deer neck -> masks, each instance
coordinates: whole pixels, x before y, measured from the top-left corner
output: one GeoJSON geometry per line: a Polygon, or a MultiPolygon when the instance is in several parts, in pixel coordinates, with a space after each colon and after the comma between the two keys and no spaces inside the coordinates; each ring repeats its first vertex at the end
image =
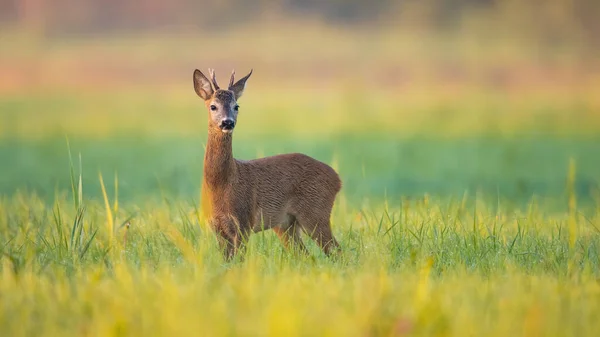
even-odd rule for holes
{"type": "Polygon", "coordinates": [[[235,164],[232,152],[232,134],[226,134],[218,130],[214,130],[211,128],[208,133],[208,138],[204,161],[204,181],[211,190],[218,189],[230,183],[235,173],[235,164]]]}

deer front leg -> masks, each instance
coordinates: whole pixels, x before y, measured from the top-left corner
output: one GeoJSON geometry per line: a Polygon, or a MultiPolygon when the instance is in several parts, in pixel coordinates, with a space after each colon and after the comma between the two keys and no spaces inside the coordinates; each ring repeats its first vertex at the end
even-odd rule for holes
{"type": "Polygon", "coordinates": [[[247,227],[240,227],[235,219],[225,218],[215,219],[213,227],[216,233],[219,245],[224,258],[229,263],[239,252],[242,259],[245,252],[245,245],[250,231],[244,229],[247,227]]]}
{"type": "Polygon", "coordinates": [[[225,261],[229,262],[232,258],[234,255],[234,251],[235,251],[233,242],[229,236],[225,233],[222,231],[217,231],[216,235],[220,250],[222,254],[225,261]]]}

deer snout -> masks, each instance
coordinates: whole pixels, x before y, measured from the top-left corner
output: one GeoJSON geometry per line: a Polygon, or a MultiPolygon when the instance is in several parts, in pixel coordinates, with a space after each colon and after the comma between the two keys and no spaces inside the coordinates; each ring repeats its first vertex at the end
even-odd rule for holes
{"type": "Polygon", "coordinates": [[[219,127],[222,131],[228,133],[233,131],[235,125],[235,121],[231,119],[227,118],[228,119],[224,119],[220,122],[219,127]]]}

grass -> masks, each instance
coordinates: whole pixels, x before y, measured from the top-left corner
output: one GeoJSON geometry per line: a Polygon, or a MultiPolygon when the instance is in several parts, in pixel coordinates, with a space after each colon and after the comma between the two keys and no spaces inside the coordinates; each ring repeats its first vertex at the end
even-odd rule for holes
{"type": "MultiPolygon", "coordinates": [[[[284,117],[269,119],[273,110],[256,109],[250,100],[247,115],[241,115],[234,150],[239,159],[292,151],[304,152],[336,166],[345,184],[332,216],[334,232],[345,249],[339,261],[330,261],[306,238],[312,257],[303,257],[284,250],[272,231],[253,235],[246,260],[224,264],[212,233],[201,220],[198,209],[205,123],[191,104],[163,96],[149,113],[128,112],[133,103],[115,100],[100,124],[83,120],[97,109],[86,97],[66,96],[53,108],[46,98],[3,98],[3,114],[19,127],[3,131],[0,147],[0,189],[3,195],[0,201],[0,331],[2,335],[288,335],[409,336],[519,335],[594,336],[600,328],[596,318],[600,310],[600,221],[598,195],[598,143],[593,114],[584,115],[590,131],[577,134],[575,124],[540,124],[537,128],[506,133],[489,131],[490,122],[480,114],[470,134],[444,126],[443,119],[391,118],[390,126],[413,133],[375,132],[373,126],[357,128],[342,118],[341,104],[336,95],[317,106],[316,114],[333,107],[333,114],[316,127],[301,118],[291,124],[280,124],[284,117]],[[49,107],[52,123],[37,119],[39,107],[49,107]],[[179,124],[199,132],[173,135],[179,124]],[[166,123],[159,110],[174,111],[166,123]],[[88,107],[92,110],[77,118],[75,112],[88,107]],[[133,131],[124,134],[121,122],[133,131]]],[[[531,115],[498,117],[514,130],[531,115]]],[[[465,120],[471,110],[454,109],[458,119],[465,120]]],[[[375,122],[394,111],[383,108],[375,122]]],[[[300,115],[300,106],[290,111],[300,115]]],[[[437,110],[423,109],[432,116],[437,110]]]]}
{"type": "MultiPolygon", "coordinates": [[[[63,139],[40,144],[35,141],[5,142],[3,157],[12,159],[22,171],[3,171],[22,185],[36,180],[44,187],[41,178],[56,169],[53,194],[40,199],[39,193],[8,191],[0,202],[0,241],[2,252],[0,277],[0,330],[7,335],[236,335],[412,335],[520,335],[593,336],[600,328],[596,318],[600,308],[600,205],[577,180],[594,176],[593,143],[555,138],[522,140],[517,144],[505,139],[453,140],[416,139],[392,142],[375,138],[358,141],[339,139],[326,151],[312,153],[322,157],[333,156],[347,186],[338,200],[332,217],[334,232],[345,249],[339,261],[330,261],[305,237],[312,257],[303,257],[284,250],[272,231],[252,236],[245,260],[224,264],[211,231],[199,220],[196,185],[190,184],[188,192],[178,193],[176,187],[191,179],[201,163],[181,158],[201,150],[189,143],[191,138],[132,145],[117,138],[112,140],[70,141],[70,152],[63,139]],[[526,185],[539,180],[552,188],[537,187],[540,193],[556,203],[518,201],[510,197],[490,201],[491,187],[478,195],[458,194],[459,188],[467,185],[469,175],[485,173],[498,183],[522,178],[526,185]],[[177,165],[189,167],[174,178],[127,195],[126,190],[148,178],[140,167],[150,167],[163,177],[177,165]],[[523,171],[499,154],[511,148],[523,171]],[[351,160],[358,153],[370,156],[364,169],[351,160]],[[413,162],[402,170],[399,159],[412,152],[413,162]],[[442,177],[462,171],[455,186],[442,177]],[[455,171],[447,166],[455,155],[463,165],[455,171]],[[436,158],[446,165],[424,165],[425,156],[436,158]],[[388,197],[374,191],[381,180],[388,197]],[[424,193],[424,186],[438,188],[431,197],[424,193]],[[45,160],[34,159],[29,165],[23,158],[35,158],[46,153],[45,160]],[[380,155],[400,149],[398,157],[380,155]],[[567,155],[578,154],[579,161],[569,161],[567,155]],[[183,146],[174,158],[171,149],[183,146]],[[405,186],[414,186],[412,198],[405,186]],[[415,161],[415,153],[428,154],[415,161]],[[440,179],[426,183],[427,176],[440,179]],[[438,168],[429,172],[422,167],[438,168]],[[74,153],[83,153],[81,160],[74,153]]],[[[325,141],[290,142],[267,148],[266,153],[295,148],[310,150],[325,145],[325,141]]],[[[238,151],[251,157],[252,144],[239,144],[238,151]]],[[[40,186],[29,191],[45,191],[40,186]]]]}
{"type": "Polygon", "coordinates": [[[5,335],[151,335],[390,335],[592,335],[600,329],[597,321],[600,271],[600,215],[583,216],[574,209],[564,214],[548,214],[534,204],[521,212],[508,212],[500,205],[491,206],[479,201],[469,208],[465,200],[445,201],[424,199],[364,209],[350,209],[339,203],[333,214],[334,230],[345,250],[339,261],[330,261],[307,239],[313,258],[298,256],[283,249],[271,231],[252,236],[246,260],[224,265],[211,232],[199,223],[195,205],[168,200],[163,203],[133,206],[110,213],[116,207],[86,198],[73,202],[60,195],[51,206],[33,197],[19,196],[1,201],[0,235],[3,252],[0,284],[1,304],[0,327],[5,335]],[[111,230],[113,219],[118,226],[111,230]]]}
{"type": "MultiPolygon", "coordinates": [[[[385,195],[392,202],[404,197],[421,197],[426,193],[444,198],[478,192],[491,203],[499,198],[508,206],[524,206],[534,195],[564,210],[565,202],[565,182],[569,160],[573,158],[577,163],[576,193],[582,204],[589,204],[598,190],[600,157],[598,110],[584,100],[559,98],[529,102],[513,97],[504,102],[488,98],[494,95],[461,97],[443,104],[415,98],[409,99],[375,92],[349,101],[349,94],[332,89],[307,101],[298,91],[283,91],[278,95],[269,95],[273,89],[265,89],[267,96],[277,97],[266,101],[249,91],[243,101],[234,143],[235,157],[246,159],[286,152],[303,152],[327,163],[337,162],[344,185],[344,193],[353,207],[363,206],[365,202],[381,203],[385,195]]],[[[0,101],[5,128],[0,134],[0,155],[6,164],[0,165],[0,191],[12,196],[17,191],[32,193],[51,203],[57,188],[62,191],[69,183],[65,135],[69,137],[74,155],[83,155],[83,179],[90,197],[101,198],[97,170],[112,176],[117,171],[121,185],[121,201],[136,203],[166,197],[189,201],[198,197],[206,132],[205,112],[191,88],[181,88],[179,94],[132,91],[77,94],[66,91],[56,93],[3,96],[0,101]]],[[[105,182],[108,189],[114,184],[112,177],[105,182]]],[[[263,95],[260,85],[256,90],[263,95]]]]}
{"type": "MultiPolygon", "coordinates": [[[[398,202],[402,197],[417,198],[427,193],[441,198],[460,197],[466,192],[472,195],[478,192],[483,199],[495,203],[499,197],[506,206],[523,207],[535,196],[542,202],[558,210],[566,210],[566,176],[570,157],[575,159],[578,167],[574,188],[582,206],[593,205],[600,179],[596,168],[600,165],[598,139],[563,139],[545,136],[510,139],[491,137],[473,137],[458,139],[442,139],[419,137],[401,140],[390,137],[373,137],[367,141],[343,136],[321,139],[283,138],[274,143],[273,138],[254,138],[245,142],[241,136],[236,136],[234,151],[237,157],[245,159],[285,152],[303,152],[330,164],[336,162],[344,184],[344,194],[352,206],[378,205],[386,197],[392,202],[398,202]]],[[[157,201],[165,197],[190,202],[198,197],[202,168],[202,138],[196,137],[150,139],[140,138],[114,137],[102,140],[70,139],[74,154],[81,153],[83,157],[83,181],[89,197],[99,199],[102,195],[97,172],[102,171],[106,178],[105,185],[111,191],[114,187],[114,173],[118,173],[120,185],[120,198],[123,203],[140,203],[151,199],[157,201]]],[[[23,142],[7,141],[0,145],[0,155],[8,164],[0,166],[0,188],[9,196],[18,192],[33,193],[49,203],[53,201],[57,189],[63,192],[70,184],[65,138],[50,138],[42,142],[23,142]]]]}

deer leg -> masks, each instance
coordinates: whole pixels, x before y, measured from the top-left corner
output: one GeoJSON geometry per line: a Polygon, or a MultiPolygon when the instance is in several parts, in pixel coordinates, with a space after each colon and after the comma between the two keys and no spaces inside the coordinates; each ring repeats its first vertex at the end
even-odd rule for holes
{"type": "Polygon", "coordinates": [[[217,233],[217,238],[221,252],[225,261],[229,262],[232,258],[234,255],[234,244],[232,240],[228,236],[223,233],[217,233]]]}
{"type": "Polygon", "coordinates": [[[244,259],[246,253],[247,243],[249,238],[250,232],[250,230],[246,229],[238,229],[234,236],[234,241],[233,239],[234,245],[233,244],[234,249],[233,254],[235,256],[239,256],[241,261],[244,259]]]}
{"type": "Polygon", "coordinates": [[[278,236],[282,243],[286,249],[298,249],[302,253],[307,254],[308,252],[301,238],[299,228],[296,221],[294,220],[291,225],[278,227],[273,227],[273,229],[278,236]]]}
{"type": "Polygon", "coordinates": [[[315,240],[320,247],[327,256],[330,256],[334,253],[340,250],[340,246],[333,234],[331,230],[329,221],[328,221],[322,225],[314,227],[316,230],[312,232],[311,237],[314,241],[315,240]]]}
{"type": "Polygon", "coordinates": [[[248,238],[248,231],[241,228],[236,224],[236,222],[230,219],[216,221],[214,228],[217,235],[218,242],[224,258],[228,263],[237,255],[241,252],[241,256],[245,251],[246,245],[245,245],[248,238]]]}
{"type": "Polygon", "coordinates": [[[341,248],[339,244],[333,235],[330,224],[329,217],[323,217],[320,219],[316,219],[309,217],[307,217],[299,220],[304,231],[316,242],[324,253],[328,256],[332,256],[332,254],[340,250],[341,248]]]}

